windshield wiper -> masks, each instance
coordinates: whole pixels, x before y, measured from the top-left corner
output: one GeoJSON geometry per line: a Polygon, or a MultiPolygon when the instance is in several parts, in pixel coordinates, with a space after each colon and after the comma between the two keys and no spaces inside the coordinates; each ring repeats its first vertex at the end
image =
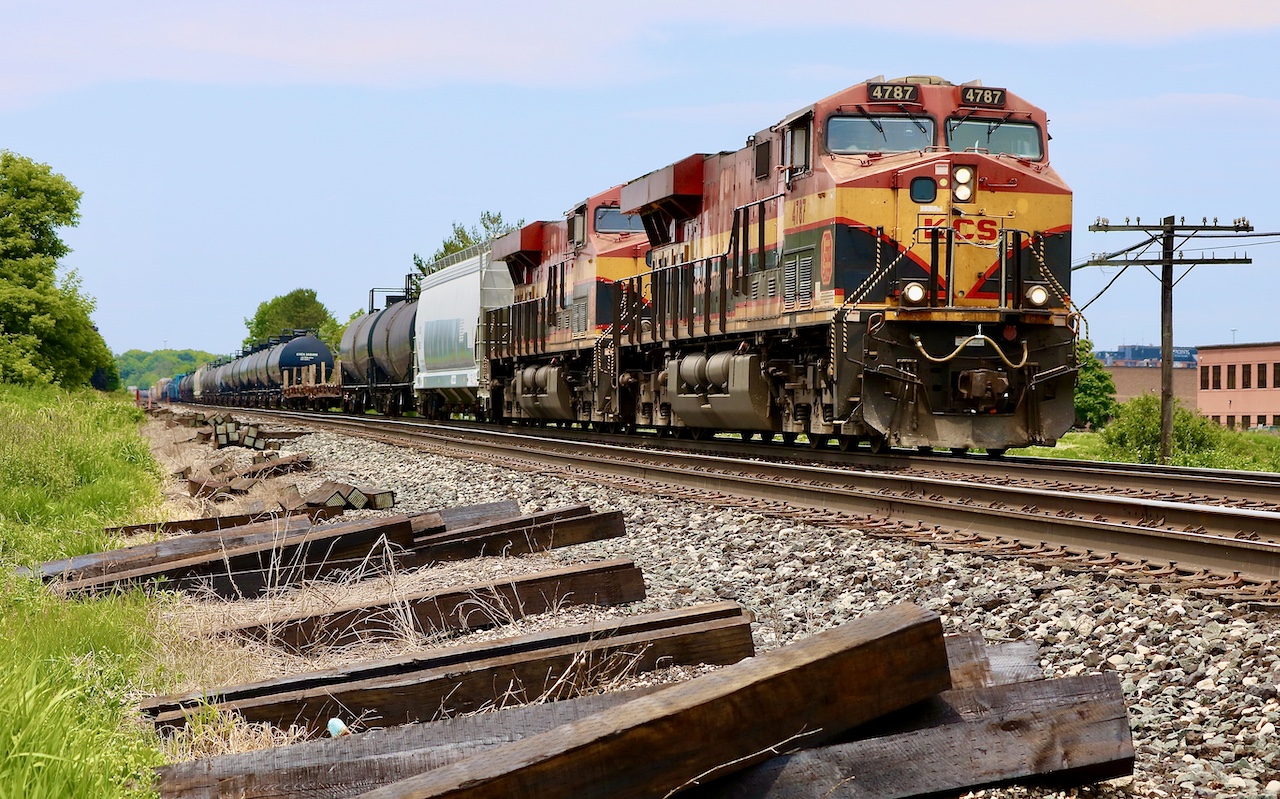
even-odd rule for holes
{"type": "Polygon", "coordinates": [[[884,131],[883,126],[876,118],[872,116],[860,105],[855,105],[856,109],[861,116],[868,120],[887,143],[887,136],[884,131]]]}
{"type": "Polygon", "coordinates": [[[921,132],[927,135],[929,131],[927,129],[918,119],[909,112],[904,104],[899,104],[898,106],[899,110],[907,116],[916,126],[921,132]]]}
{"type": "Polygon", "coordinates": [[[970,117],[974,112],[973,110],[969,110],[961,117],[957,119],[948,119],[948,137],[955,133],[956,129],[970,117]]]}
{"type": "Polygon", "coordinates": [[[987,132],[988,142],[992,133],[1012,117],[1014,112],[1010,111],[1005,116],[998,120],[994,120],[988,124],[987,132]]]}

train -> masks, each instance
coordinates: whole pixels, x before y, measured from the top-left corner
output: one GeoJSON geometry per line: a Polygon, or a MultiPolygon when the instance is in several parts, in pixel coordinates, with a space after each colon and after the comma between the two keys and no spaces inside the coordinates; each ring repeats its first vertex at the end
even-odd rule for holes
{"type": "MultiPolygon", "coordinates": [[[[1049,162],[1046,112],[1004,88],[911,76],[870,79],[795,111],[728,152],[697,153],[588,197],[557,218],[533,223],[438,262],[378,303],[371,291],[368,312],[348,324],[323,391],[304,402],[438,419],[460,414],[496,423],[647,431],[698,438],[726,432],[823,445],[1003,450],[1013,446],[1052,445],[1073,423],[1079,313],[1070,300],[1071,191],[1049,162]]],[[[255,351],[185,378],[193,396],[225,404],[297,404],[304,395],[255,351]]]]}

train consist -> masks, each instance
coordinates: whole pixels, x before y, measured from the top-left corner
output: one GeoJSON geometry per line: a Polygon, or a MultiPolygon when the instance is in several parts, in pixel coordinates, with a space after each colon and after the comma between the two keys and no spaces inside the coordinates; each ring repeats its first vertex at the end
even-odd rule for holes
{"type": "MultiPolygon", "coordinates": [[[[349,324],[340,346],[341,384],[330,392],[349,411],[415,412],[434,419],[458,412],[497,422],[585,425],[608,430],[650,429],[697,437],[723,431],[830,442],[1001,451],[1012,446],[1051,444],[1073,424],[1077,316],[1069,301],[1071,192],[1048,162],[1046,113],[1005,89],[918,76],[864,82],[815,103],[750,136],[741,150],[692,156],[581,201],[558,220],[537,222],[433,266],[431,274],[349,324]]],[[[216,377],[215,402],[286,402],[284,380],[271,384],[271,368],[236,386],[216,377]]],[[[242,358],[215,367],[243,375],[242,358]]]]}

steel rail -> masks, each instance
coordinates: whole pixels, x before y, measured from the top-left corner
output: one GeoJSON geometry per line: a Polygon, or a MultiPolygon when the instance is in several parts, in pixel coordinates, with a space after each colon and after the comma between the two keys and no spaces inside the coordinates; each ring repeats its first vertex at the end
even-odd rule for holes
{"type": "MultiPolygon", "coordinates": [[[[627,435],[561,428],[536,428],[538,436],[554,440],[615,444],[619,446],[676,452],[713,454],[726,452],[768,461],[810,462],[845,468],[886,471],[918,470],[949,471],[968,475],[969,479],[1042,481],[1069,484],[1088,490],[1095,488],[1110,494],[1137,493],[1175,495],[1191,498],[1206,497],[1215,502],[1243,503],[1280,508],[1280,474],[1169,466],[1013,456],[994,459],[978,455],[961,456],[894,450],[877,455],[864,448],[842,451],[832,448],[809,448],[727,438],[700,441],[652,435],[627,435]]],[[[386,422],[424,425],[482,437],[500,432],[534,435],[532,428],[512,428],[462,421],[436,422],[397,420],[374,417],[386,422]]],[[[298,419],[336,420],[335,414],[244,409],[261,413],[296,414],[298,419]]]]}
{"type": "MultiPolygon", "coordinates": [[[[1280,507],[1280,474],[1272,473],[1016,456],[1007,456],[996,459],[974,454],[963,456],[895,450],[877,455],[864,448],[842,451],[832,448],[809,448],[727,438],[700,441],[657,436],[612,434],[578,429],[536,428],[539,437],[578,442],[587,441],[676,452],[704,453],[731,452],[746,457],[773,460],[801,461],[884,471],[898,471],[910,469],[960,472],[974,479],[1019,479],[1073,484],[1082,487],[1095,487],[1110,493],[1174,494],[1190,497],[1204,496],[1218,501],[1256,504],[1280,507]]],[[[496,427],[486,424],[452,421],[428,423],[433,426],[478,435],[491,435],[496,431],[516,433],[522,428],[496,427]]],[[[530,436],[533,429],[524,428],[530,436]]]]}
{"type": "MultiPolygon", "coordinates": [[[[557,469],[652,481],[755,500],[763,500],[1006,538],[1169,562],[1242,575],[1260,581],[1280,580],[1280,542],[1235,539],[1230,535],[1241,530],[1280,540],[1280,514],[1253,510],[994,485],[794,464],[769,463],[693,453],[643,450],[575,440],[569,441],[488,431],[482,436],[468,435],[464,445],[497,457],[516,458],[557,469]],[[1169,525],[1202,529],[1197,531],[1167,529],[1169,525]],[[1110,518],[1082,518],[1083,513],[1110,518]]],[[[457,432],[413,422],[307,416],[303,421],[345,429],[390,443],[422,441],[458,447],[457,432]]]]}

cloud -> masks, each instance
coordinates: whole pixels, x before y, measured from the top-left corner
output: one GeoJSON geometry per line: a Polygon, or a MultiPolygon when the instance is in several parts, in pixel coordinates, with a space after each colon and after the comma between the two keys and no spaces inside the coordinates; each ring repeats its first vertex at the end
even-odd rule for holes
{"type": "Polygon", "coordinates": [[[5,4],[6,41],[0,55],[0,104],[106,82],[153,80],[229,85],[351,85],[393,88],[463,83],[498,83],[534,86],[583,85],[639,79],[671,68],[661,59],[686,58],[706,40],[742,35],[806,35],[819,25],[828,30],[869,31],[1034,45],[1073,42],[1156,42],[1226,32],[1257,31],[1280,26],[1280,5],[1270,0],[1230,0],[1208,9],[1198,0],[1081,0],[1072,4],[991,0],[975,10],[928,17],[845,0],[791,0],[782,16],[776,4],[759,0],[710,0],[696,4],[675,0],[649,0],[645,6],[502,0],[458,5],[377,0],[356,4],[334,0],[205,0],[197,4],[157,0],[115,4],[77,0],[11,1],[5,4]]]}

